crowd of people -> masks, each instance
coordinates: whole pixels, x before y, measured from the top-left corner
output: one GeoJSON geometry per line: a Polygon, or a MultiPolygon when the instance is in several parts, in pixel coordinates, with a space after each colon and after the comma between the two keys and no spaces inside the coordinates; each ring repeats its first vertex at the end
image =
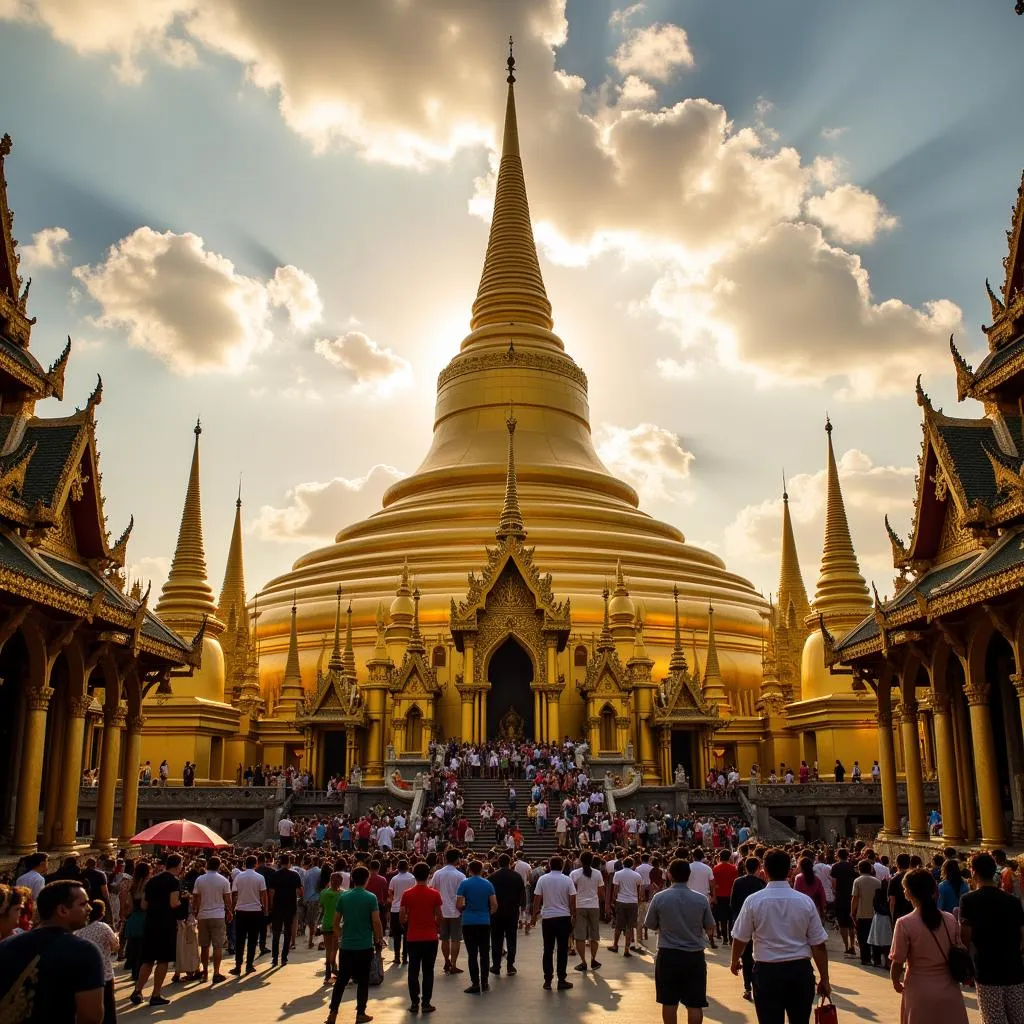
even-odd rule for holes
{"type": "MultiPolygon", "coordinates": [[[[134,980],[130,1002],[166,1005],[168,985],[227,985],[229,977],[253,973],[264,956],[272,968],[284,968],[297,944],[323,950],[323,984],[331,986],[329,1022],[335,1021],[346,987],[355,985],[356,1022],[367,1022],[371,983],[383,967],[382,953],[389,942],[391,964],[408,970],[409,1010],[432,1013],[437,955],[444,978],[468,974],[468,995],[486,992],[492,975],[518,973],[519,938],[539,925],[542,986],[570,991],[570,972],[600,971],[603,954],[646,958],[653,932],[658,938],[654,985],[666,1024],[673,1024],[680,1003],[695,1023],[707,1001],[705,948],[723,948],[761,1020],[807,1021],[814,995],[829,996],[828,929],[837,929],[845,956],[888,973],[900,1000],[903,1024],[967,1021],[960,980],[975,986],[984,1024],[1024,1022],[1024,966],[1021,961],[1023,868],[998,851],[967,857],[950,848],[927,865],[908,853],[891,862],[863,843],[794,845],[768,850],[753,837],[712,846],[646,845],[627,830],[624,842],[605,850],[561,848],[545,861],[532,863],[498,845],[477,853],[456,842],[420,855],[408,839],[377,844],[371,836],[346,853],[330,848],[232,850],[221,855],[103,860],[70,856],[52,867],[43,853],[28,857],[14,883],[0,888],[0,1010],[23,1006],[23,1017],[0,1014],[0,1020],[114,1022],[114,978],[119,966],[134,980]],[[953,977],[950,965],[967,957],[963,977],[953,977]]],[[[701,821],[689,831],[702,844],[708,834],[701,821]]]]}

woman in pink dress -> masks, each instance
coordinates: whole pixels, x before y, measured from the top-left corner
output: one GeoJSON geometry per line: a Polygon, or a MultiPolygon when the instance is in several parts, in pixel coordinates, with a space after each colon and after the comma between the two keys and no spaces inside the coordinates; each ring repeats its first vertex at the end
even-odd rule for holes
{"type": "Polygon", "coordinates": [[[827,904],[825,891],[822,883],[813,871],[813,861],[808,857],[802,857],[800,861],[792,884],[795,890],[806,895],[813,900],[818,911],[820,919],[824,920],[827,904]]]}
{"type": "Polygon", "coordinates": [[[904,876],[903,885],[908,898],[915,908],[912,913],[901,916],[895,924],[891,949],[891,980],[896,991],[902,994],[899,1024],[969,1024],[960,987],[951,974],[948,964],[949,949],[959,941],[958,924],[952,915],[938,909],[936,884],[930,872],[916,868],[904,876]]]}

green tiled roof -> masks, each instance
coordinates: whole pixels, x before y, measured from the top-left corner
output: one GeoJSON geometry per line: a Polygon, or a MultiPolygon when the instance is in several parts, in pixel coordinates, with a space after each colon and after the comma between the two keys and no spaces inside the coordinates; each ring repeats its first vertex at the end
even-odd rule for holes
{"type": "Polygon", "coordinates": [[[78,424],[44,427],[30,424],[25,430],[25,437],[19,450],[34,445],[38,446],[29,464],[25,479],[25,484],[21,499],[26,506],[31,506],[37,500],[48,506],[52,505],[56,497],[56,490],[65,467],[73,452],[74,444],[81,428],[78,424]]]}
{"type": "Polygon", "coordinates": [[[41,377],[45,376],[45,372],[42,366],[31,353],[31,352],[0,334],[0,351],[19,363],[31,372],[41,377]]]}
{"type": "Polygon", "coordinates": [[[974,373],[974,380],[979,381],[989,374],[993,372],[1012,358],[1024,351],[1024,334],[1008,344],[988,354],[974,373]]]}

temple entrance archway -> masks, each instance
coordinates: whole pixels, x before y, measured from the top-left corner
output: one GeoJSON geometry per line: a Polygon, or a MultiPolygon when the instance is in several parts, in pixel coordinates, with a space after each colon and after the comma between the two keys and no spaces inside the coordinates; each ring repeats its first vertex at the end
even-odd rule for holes
{"type": "Polygon", "coordinates": [[[347,738],[344,730],[328,730],[323,735],[323,776],[325,780],[333,776],[347,777],[346,768],[346,756],[347,738]]]}
{"type": "Polygon", "coordinates": [[[695,733],[689,730],[673,729],[671,739],[671,769],[673,774],[677,765],[682,765],[686,772],[691,786],[703,786],[703,781],[696,778],[697,774],[695,733]]]}
{"type": "Polygon", "coordinates": [[[488,697],[486,730],[487,738],[495,739],[514,731],[519,731],[524,738],[535,738],[534,701],[531,685],[534,677],[534,668],[532,660],[527,652],[511,635],[493,653],[487,666],[487,677],[491,687],[488,697]]]}

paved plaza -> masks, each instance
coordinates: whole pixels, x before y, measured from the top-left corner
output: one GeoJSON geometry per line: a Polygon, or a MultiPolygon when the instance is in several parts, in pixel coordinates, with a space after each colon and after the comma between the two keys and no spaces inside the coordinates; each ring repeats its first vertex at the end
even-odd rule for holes
{"type": "MultiPolygon", "coordinates": [[[[540,967],[541,940],[539,930],[520,940],[517,977],[491,977],[491,991],[473,997],[462,992],[469,984],[468,973],[449,978],[440,973],[440,955],[433,1001],[439,1010],[431,1019],[435,1022],[464,1020],[492,1024],[543,1024],[565,1021],[597,1022],[610,1012],[620,1024],[660,1023],[660,1009],[654,1001],[653,955],[636,955],[630,961],[602,949],[601,971],[582,974],[570,969],[573,991],[543,991],[540,967]]],[[[269,955],[258,960],[257,973],[213,987],[196,983],[164,987],[171,1004],[164,1008],[133,1007],[127,1001],[131,983],[123,979],[117,986],[119,1019],[133,1022],[186,1020],[192,1024],[262,1024],[286,1020],[301,1024],[314,1024],[325,1020],[330,989],[323,985],[322,954],[307,951],[302,943],[286,967],[271,969],[269,955]]],[[[885,972],[842,959],[840,944],[834,934],[830,941],[833,994],[843,1024],[856,1021],[889,1024],[899,1019],[899,1000],[885,972]]],[[[715,1024],[755,1024],[754,1005],[742,999],[742,982],[728,972],[728,950],[708,950],[710,1005],[704,1019],[715,1024]]],[[[392,966],[390,950],[385,953],[385,984],[371,990],[368,1012],[381,1024],[419,1020],[409,1012],[405,969],[392,966]]],[[[339,1016],[340,1024],[351,1024],[355,1017],[354,987],[346,991],[339,1016]]],[[[981,1024],[975,995],[966,994],[970,1024],[981,1024]]],[[[466,967],[464,949],[459,964],[466,967]]],[[[570,968],[579,961],[570,957],[570,968]]]]}

